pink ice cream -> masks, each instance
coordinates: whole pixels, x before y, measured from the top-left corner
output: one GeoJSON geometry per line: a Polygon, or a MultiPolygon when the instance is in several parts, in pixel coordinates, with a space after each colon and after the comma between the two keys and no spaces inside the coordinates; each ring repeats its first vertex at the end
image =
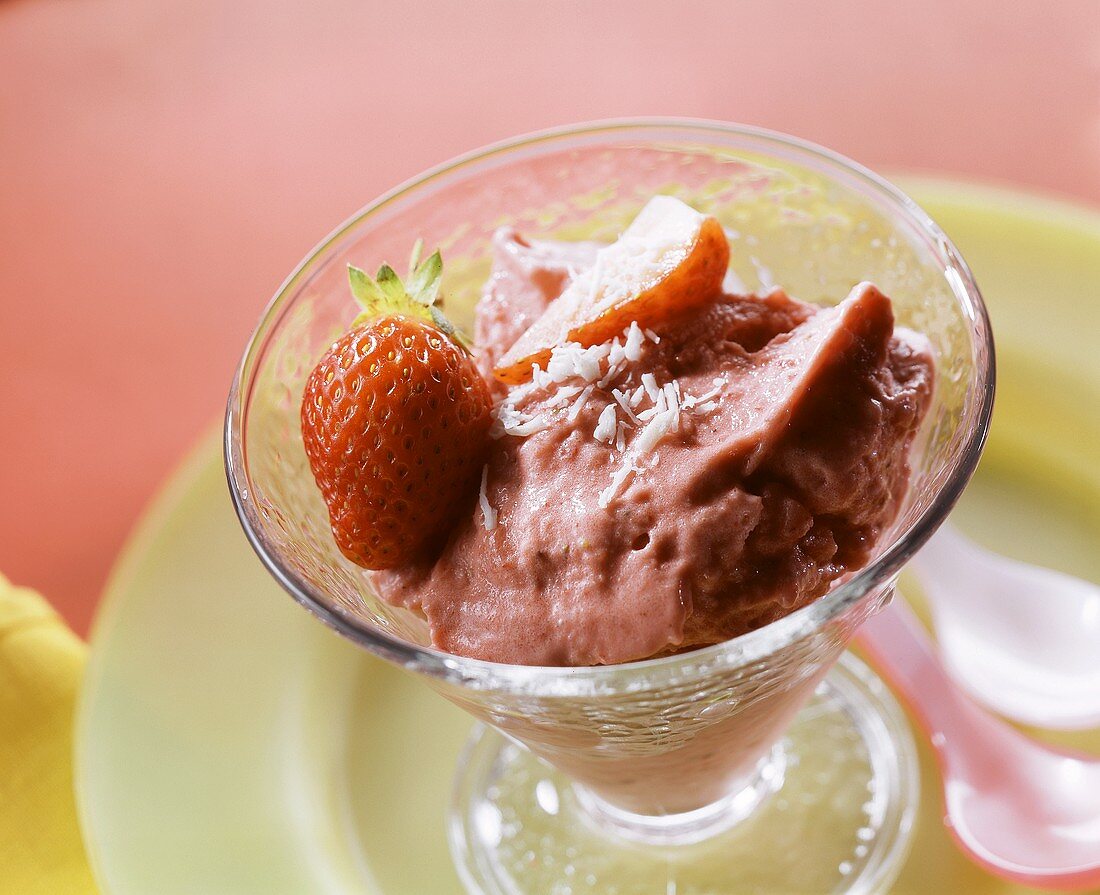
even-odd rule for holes
{"type": "MultiPolygon", "coordinates": [[[[456,528],[440,555],[419,565],[375,574],[381,597],[427,618],[435,647],[454,653],[498,662],[547,665],[615,664],[717,642],[767,624],[823,595],[834,581],[864,564],[875,542],[894,520],[908,483],[910,447],[931,398],[934,365],[924,338],[895,328],[890,300],[866,282],[832,309],[806,304],[775,290],[763,296],[723,294],[702,312],[647,333],[634,326],[614,345],[560,348],[531,384],[497,391],[499,421],[479,501],[456,528]]],[[[494,269],[477,315],[477,350],[485,373],[577,273],[593,262],[594,245],[524,241],[511,231],[496,238],[494,269]]]]}

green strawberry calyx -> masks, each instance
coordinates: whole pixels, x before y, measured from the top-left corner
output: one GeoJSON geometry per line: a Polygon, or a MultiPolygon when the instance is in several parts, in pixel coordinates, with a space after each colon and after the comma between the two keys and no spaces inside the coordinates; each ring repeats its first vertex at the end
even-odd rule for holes
{"type": "Polygon", "coordinates": [[[458,340],[456,330],[438,306],[443,264],[439,249],[432,253],[427,259],[421,260],[423,241],[419,239],[413,248],[407,275],[403,281],[390,265],[384,263],[373,278],[361,269],[349,264],[348,271],[351,292],[363,309],[353,322],[353,328],[384,317],[400,315],[422,319],[432,324],[452,338],[458,340]]]}

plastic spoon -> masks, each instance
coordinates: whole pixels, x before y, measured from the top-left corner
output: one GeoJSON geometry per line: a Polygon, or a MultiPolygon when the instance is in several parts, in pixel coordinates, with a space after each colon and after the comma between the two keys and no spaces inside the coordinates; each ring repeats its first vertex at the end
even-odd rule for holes
{"type": "Polygon", "coordinates": [[[1062,573],[1012,560],[978,547],[945,525],[933,536],[912,563],[931,607],[940,649],[951,676],[980,702],[1011,719],[1037,726],[1061,729],[1079,729],[1100,725],[1100,587],[1062,573]]]}
{"type": "Polygon", "coordinates": [[[903,600],[898,599],[864,624],[857,636],[874,664],[911,708],[919,725],[932,743],[943,780],[945,821],[959,845],[972,859],[996,875],[1028,885],[1079,891],[1100,884],[1100,760],[1058,751],[1034,741],[984,711],[953,686],[922,627],[903,600]]]}

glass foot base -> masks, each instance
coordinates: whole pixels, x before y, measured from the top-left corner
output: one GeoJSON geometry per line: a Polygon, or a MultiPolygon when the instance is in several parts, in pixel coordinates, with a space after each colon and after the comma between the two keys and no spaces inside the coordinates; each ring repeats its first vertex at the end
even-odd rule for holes
{"type": "Polygon", "coordinates": [[[845,654],[795,720],[783,741],[760,765],[747,787],[716,805],[675,817],[655,819],[635,816],[603,803],[515,744],[483,726],[474,731],[460,766],[449,821],[450,849],[467,890],[475,895],[670,895],[744,893],[870,893],[888,890],[905,858],[918,799],[919,781],[914,745],[903,715],[883,684],[856,658],[845,654]]]}

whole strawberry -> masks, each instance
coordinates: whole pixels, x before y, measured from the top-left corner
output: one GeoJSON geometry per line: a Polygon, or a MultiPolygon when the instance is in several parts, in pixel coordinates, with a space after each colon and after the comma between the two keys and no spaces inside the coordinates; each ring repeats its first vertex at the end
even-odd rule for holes
{"type": "Polygon", "coordinates": [[[369,570],[391,568],[413,561],[438,545],[476,494],[489,442],[491,398],[485,382],[469,355],[435,305],[443,266],[438,251],[421,264],[416,247],[406,284],[385,264],[373,280],[358,268],[348,267],[352,292],[365,309],[348,331],[334,343],[308,377],[301,405],[302,436],[313,474],[326,503],[335,540],[346,557],[369,570]]]}

